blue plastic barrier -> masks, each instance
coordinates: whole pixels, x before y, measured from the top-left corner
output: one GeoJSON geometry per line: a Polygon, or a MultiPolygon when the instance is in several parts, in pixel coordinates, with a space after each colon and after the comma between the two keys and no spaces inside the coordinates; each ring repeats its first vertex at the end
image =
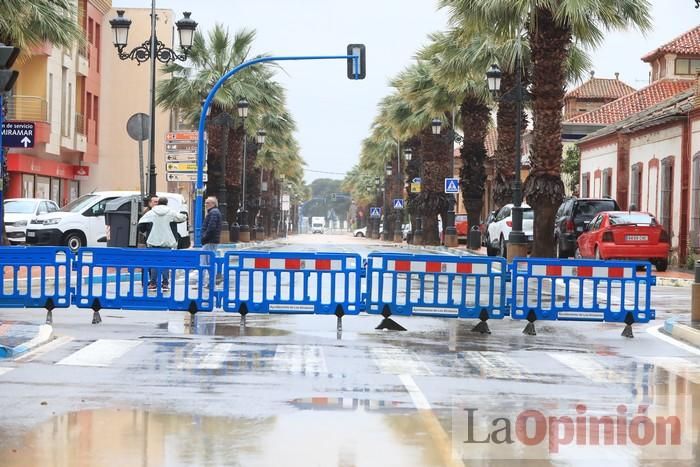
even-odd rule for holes
{"type": "Polygon", "coordinates": [[[79,250],[75,258],[74,267],[77,273],[73,303],[79,307],[86,308],[191,311],[212,311],[216,302],[216,294],[214,287],[216,264],[215,254],[209,251],[189,250],[98,248],[85,248],[79,250]],[[164,287],[166,271],[169,278],[169,287],[164,287]],[[155,282],[155,287],[149,289],[149,282],[155,282]]]}
{"type": "Polygon", "coordinates": [[[516,258],[511,265],[512,285],[510,304],[512,319],[527,319],[532,311],[537,320],[567,320],[625,322],[629,313],[635,322],[645,323],[655,318],[655,312],[651,307],[651,288],[656,282],[649,262],[598,260],[516,258]]]}
{"type": "Polygon", "coordinates": [[[60,247],[0,247],[0,275],[2,279],[2,287],[0,291],[0,307],[30,307],[35,308],[46,307],[47,303],[52,303],[54,308],[61,308],[70,306],[71,288],[71,264],[72,254],[68,248],[60,247]]]}
{"type": "Polygon", "coordinates": [[[488,318],[501,319],[508,314],[506,295],[507,265],[505,259],[479,256],[450,256],[378,253],[368,256],[367,275],[367,291],[366,304],[368,313],[379,314],[388,306],[392,314],[405,316],[412,315],[469,318],[479,318],[484,310],[488,313],[488,318]]]}
{"type": "Polygon", "coordinates": [[[338,306],[342,306],[344,314],[356,315],[361,311],[362,305],[361,283],[362,261],[358,254],[315,253],[259,252],[245,251],[247,252],[227,252],[221,260],[224,281],[220,304],[226,312],[240,312],[244,303],[248,312],[259,313],[334,314],[338,306]]]}

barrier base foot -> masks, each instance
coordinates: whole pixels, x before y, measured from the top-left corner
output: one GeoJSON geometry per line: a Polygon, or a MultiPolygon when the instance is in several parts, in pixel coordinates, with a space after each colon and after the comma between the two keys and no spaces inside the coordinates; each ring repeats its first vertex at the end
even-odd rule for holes
{"type": "Polygon", "coordinates": [[[620,334],[624,337],[629,338],[634,338],[634,336],[632,326],[631,324],[627,324],[623,330],[624,331],[620,334]]]}
{"type": "Polygon", "coordinates": [[[92,322],[93,325],[98,324],[100,324],[102,321],[99,311],[95,310],[93,313],[93,317],[92,322]]]}
{"type": "Polygon", "coordinates": [[[378,330],[382,330],[403,331],[408,330],[402,326],[392,319],[387,317],[383,319],[381,323],[374,329],[378,330]]]}
{"type": "Polygon", "coordinates": [[[536,331],[534,322],[528,322],[528,323],[523,331],[523,334],[528,335],[534,336],[536,335],[536,331]]]}
{"type": "Polygon", "coordinates": [[[53,317],[52,312],[51,310],[47,310],[45,324],[53,324],[53,317]]]}
{"type": "Polygon", "coordinates": [[[491,334],[491,332],[486,320],[482,320],[484,321],[481,321],[472,328],[472,332],[477,332],[483,334],[491,334]]]}
{"type": "Polygon", "coordinates": [[[337,329],[336,329],[338,333],[341,333],[342,331],[342,317],[338,316],[337,319],[337,329]]]}

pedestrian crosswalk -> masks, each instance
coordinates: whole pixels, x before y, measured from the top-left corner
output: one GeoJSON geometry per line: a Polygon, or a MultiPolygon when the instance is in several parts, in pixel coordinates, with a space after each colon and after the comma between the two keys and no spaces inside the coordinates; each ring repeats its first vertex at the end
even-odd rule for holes
{"type": "Polygon", "coordinates": [[[692,357],[641,357],[635,358],[579,352],[531,352],[467,351],[444,353],[427,353],[391,345],[379,344],[350,350],[342,347],[306,344],[292,344],[260,345],[238,342],[205,341],[171,342],[130,339],[105,339],[83,342],[66,339],[61,346],[30,360],[17,360],[17,366],[0,366],[0,378],[7,378],[10,373],[28,363],[39,362],[58,366],[116,368],[125,370],[143,362],[158,362],[156,368],[196,373],[213,371],[219,374],[254,372],[264,375],[270,372],[302,376],[327,376],[343,374],[381,374],[404,378],[431,377],[464,379],[505,380],[536,384],[558,382],[574,384],[603,385],[615,385],[627,388],[636,394],[646,394],[661,370],[696,384],[700,383],[700,360],[692,357]]]}

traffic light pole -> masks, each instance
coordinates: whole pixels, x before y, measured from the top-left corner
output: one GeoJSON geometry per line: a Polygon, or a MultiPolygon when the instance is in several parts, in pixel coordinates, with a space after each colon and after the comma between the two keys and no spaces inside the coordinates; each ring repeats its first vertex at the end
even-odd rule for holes
{"type": "Polygon", "coordinates": [[[194,246],[197,248],[201,247],[201,231],[203,219],[203,204],[204,186],[203,182],[204,154],[204,135],[207,112],[216,93],[226,81],[240,71],[253,65],[266,62],[312,60],[346,60],[348,64],[348,77],[352,79],[363,79],[365,74],[364,46],[351,44],[348,48],[348,52],[353,52],[345,55],[311,56],[285,56],[259,57],[242,63],[228,72],[218,80],[209,93],[202,107],[198,129],[197,166],[195,213],[194,246]]]}

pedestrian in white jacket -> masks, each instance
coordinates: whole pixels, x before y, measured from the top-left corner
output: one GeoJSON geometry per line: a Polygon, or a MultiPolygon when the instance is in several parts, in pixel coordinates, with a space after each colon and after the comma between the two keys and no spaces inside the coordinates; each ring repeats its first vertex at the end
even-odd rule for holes
{"type": "MultiPolygon", "coordinates": [[[[172,210],[167,206],[169,200],[165,197],[159,197],[157,205],[150,210],[139,220],[139,224],[151,224],[151,226],[146,243],[148,247],[152,248],[171,249],[176,248],[178,243],[174,235],[171,226],[172,222],[178,223],[186,221],[186,215],[172,210]]],[[[160,273],[155,269],[150,270],[149,290],[156,290],[160,273]]],[[[163,291],[169,290],[169,275],[167,270],[163,272],[163,276],[161,284],[163,291]]]]}

